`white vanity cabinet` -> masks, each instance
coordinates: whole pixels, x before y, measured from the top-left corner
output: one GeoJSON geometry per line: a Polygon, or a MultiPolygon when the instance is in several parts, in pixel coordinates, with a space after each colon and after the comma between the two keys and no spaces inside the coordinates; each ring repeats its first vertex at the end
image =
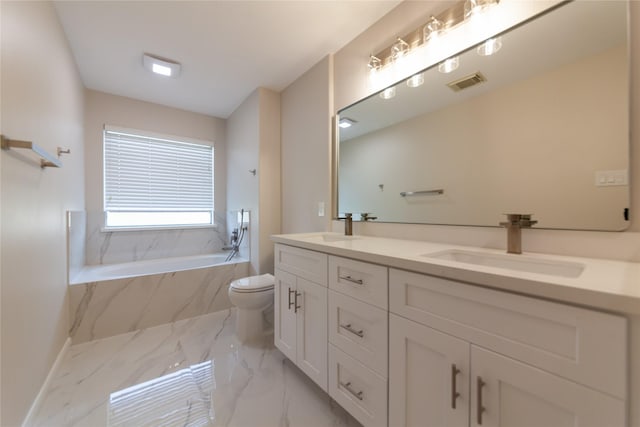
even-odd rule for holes
{"type": "Polygon", "coordinates": [[[389,426],[395,426],[578,426],[624,426],[626,422],[626,369],[627,365],[626,320],[622,317],[464,284],[447,279],[390,269],[390,293],[389,426]]]}
{"type": "Polygon", "coordinates": [[[327,276],[327,254],[276,244],[275,249],[275,268],[274,339],[276,347],[292,361],[307,375],[323,389],[327,391],[327,276]]]}
{"type": "Polygon", "coordinates": [[[386,267],[335,256],[329,256],[329,309],[328,313],[329,329],[329,395],[365,426],[387,426],[388,333],[388,271],[386,267]]]}

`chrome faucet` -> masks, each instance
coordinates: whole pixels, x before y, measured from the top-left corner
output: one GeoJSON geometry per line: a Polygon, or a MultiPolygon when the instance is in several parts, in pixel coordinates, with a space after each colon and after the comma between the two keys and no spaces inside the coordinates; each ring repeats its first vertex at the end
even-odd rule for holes
{"type": "Polygon", "coordinates": [[[374,216],[373,215],[372,217],[370,213],[361,213],[361,220],[364,221],[374,220],[378,218],[374,216]]]}
{"type": "Polygon", "coordinates": [[[345,220],[345,235],[350,236],[352,235],[352,224],[353,222],[352,217],[352,213],[345,213],[345,215],[346,216],[337,218],[337,219],[341,220],[345,220]]]}
{"type": "Polygon", "coordinates": [[[531,220],[531,214],[504,214],[508,217],[506,222],[500,222],[499,225],[507,229],[507,253],[518,254],[522,254],[521,243],[521,228],[529,228],[539,221],[531,220]]]}

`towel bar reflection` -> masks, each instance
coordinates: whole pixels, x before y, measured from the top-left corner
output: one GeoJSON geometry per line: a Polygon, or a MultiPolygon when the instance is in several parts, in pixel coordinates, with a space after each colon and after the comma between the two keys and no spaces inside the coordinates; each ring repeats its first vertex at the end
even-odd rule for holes
{"type": "Polygon", "coordinates": [[[411,192],[401,192],[400,195],[402,197],[412,196],[427,195],[433,195],[444,194],[444,190],[442,189],[436,189],[432,190],[415,191],[411,192]]]}
{"type": "Polygon", "coordinates": [[[37,154],[40,158],[40,164],[41,168],[52,167],[62,167],[61,161],[47,152],[42,148],[35,144],[30,141],[12,140],[0,134],[1,148],[5,150],[12,148],[17,148],[28,149],[32,151],[37,154]]]}

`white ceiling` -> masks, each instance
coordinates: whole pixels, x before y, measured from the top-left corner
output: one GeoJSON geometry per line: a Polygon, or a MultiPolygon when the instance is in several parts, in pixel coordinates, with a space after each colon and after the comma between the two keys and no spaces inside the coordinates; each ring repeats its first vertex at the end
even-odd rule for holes
{"type": "Polygon", "coordinates": [[[336,52],[398,4],[400,0],[370,1],[366,0],[230,1],[55,1],[55,7],[70,44],[84,84],[87,88],[219,117],[227,118],[258,86],[281,91],[329,53],[336,52]],[[142,53],[149,53],[182,63],[182,75],[176,79],[153,75],[142,67],[142,53]]]}

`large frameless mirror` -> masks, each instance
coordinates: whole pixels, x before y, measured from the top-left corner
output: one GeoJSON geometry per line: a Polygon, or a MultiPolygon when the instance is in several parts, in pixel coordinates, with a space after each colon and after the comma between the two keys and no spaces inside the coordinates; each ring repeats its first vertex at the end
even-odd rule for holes
{"type": "Polygon", "coordinates": [[[480,50],[485,44],[457,54],[458,67],[447,73],[438,63],[415,77],[394,85],[395,96],[385,98],[382,91],[338,112],[339,120],[352,126],[339,129],[336,142],[338,150],[338,214],[352,212],[356,221],[364,211],[384,222],[496,226],[506,212],[532,213],[540,228],[592,230],[624,230],[628,225],[629,108],[628,4],[624,1],[574,1],[559,6],[500,35],[498,50],[490,56],[480,50]]]}

